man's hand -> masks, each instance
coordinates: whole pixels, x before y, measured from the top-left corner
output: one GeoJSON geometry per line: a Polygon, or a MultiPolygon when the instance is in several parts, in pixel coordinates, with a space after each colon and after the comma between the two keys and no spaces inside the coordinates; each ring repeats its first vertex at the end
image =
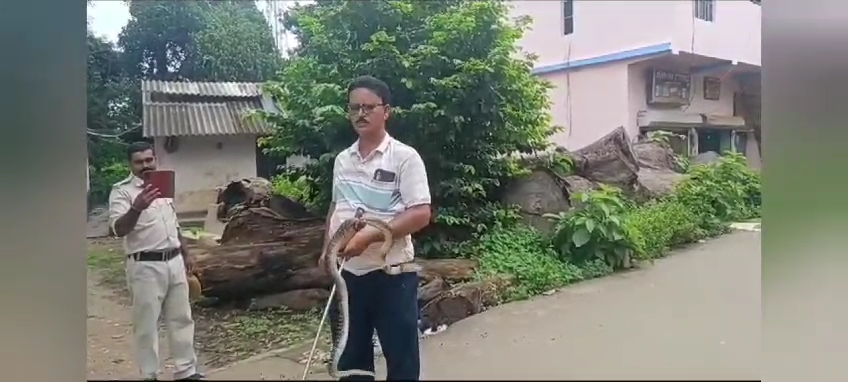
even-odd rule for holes
{"type": "Polygon", "coordinates": [[[383,237],[380,231],[371,227],[366,227],[366,230],[361,228],[366,225],[363,223],[357,226],[358,230],[356,234],[350,239],[339,255],[340,258],[351,258],[362,254],[368,246],[378,241],[383,237]]]}
{"type": "Polygon", "coordinates": [[[146,184],[141,192],[132,202],[131,208],[139,212],[143,211],[149,207],[151,203],[155,200],[161,195],[159,190],[150,184],[146,184]]]}
{"type": "Polygon", "coordinates": [[[193,274],[195,265],[195,260],[193,255],[185,254],[183,254],[183,259],[187,274],[193,274]]]}

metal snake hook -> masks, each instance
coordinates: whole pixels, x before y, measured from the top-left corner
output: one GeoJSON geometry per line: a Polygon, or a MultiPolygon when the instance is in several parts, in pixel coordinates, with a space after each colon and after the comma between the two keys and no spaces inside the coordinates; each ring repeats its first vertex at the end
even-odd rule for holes
{"type": "MultiPolygon", "coordinates": [[[[336,290],[336,285],[333,285],[329,295],[328,301],[323,312],[322,317],[319,323],[318,329],[311,348],[305,367],[303,375],[301,380],[306,380],[307,376],[308,376],[311,365],[324,324],[328,315],[329,310],[335,294],[336,290]]],[[[339,266],[340,270],[346,260],[345,258],[340,261],[339,266]]]]}

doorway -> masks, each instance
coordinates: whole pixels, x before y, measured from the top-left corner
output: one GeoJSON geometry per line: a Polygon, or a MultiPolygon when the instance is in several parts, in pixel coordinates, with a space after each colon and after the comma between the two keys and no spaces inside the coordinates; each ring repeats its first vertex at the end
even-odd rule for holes
{"type": "Polygon", "coordinates": [[[713,129],[697,129],[698,149],[698,154],[711,151],[721,154],[723,152],[732,150],[731,141],[731,135],[729,131],[713,129]]]}

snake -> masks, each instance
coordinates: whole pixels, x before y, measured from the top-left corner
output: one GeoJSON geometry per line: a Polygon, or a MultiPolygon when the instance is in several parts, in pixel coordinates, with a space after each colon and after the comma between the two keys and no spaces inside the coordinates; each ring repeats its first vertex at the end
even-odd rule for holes
{"type": "Polygon", "coordinates": [[[340,325],[339,336],[333,354],[329,370],[330,376],[335,379],[356,375],[375,377],[375,373],[367,370],[355,369],[339,371],[338,365],[347,343],[349,332],[349,309],[348,300],[349,296],[346,284],[338,266],[338,254],[357,232],[357,227],[363,223],[380,230],[384,237],[383,245],[379,248],[378,253],[384,258],[393,243],[392,233],[388,224],[380,220],[363,218],[364,210],[359,208],[352,219],[345,220],[330,238],[325,251],[325,263],[336,287],[340,317],[340,325]]]}

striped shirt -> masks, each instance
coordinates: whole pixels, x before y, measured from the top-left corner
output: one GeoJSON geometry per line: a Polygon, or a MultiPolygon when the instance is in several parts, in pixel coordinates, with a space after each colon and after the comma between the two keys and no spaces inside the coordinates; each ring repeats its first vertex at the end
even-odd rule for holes
{"type": "MultiPolygon", "coordinates": [[[[335,208],[330,219],[330,232],[335,232],[343,221],[354,217],[356,209],[361,207],[365,212],[365,217],[378,219],[388,222],[405,210],[414,206],[430,204],[431,200],[426,172],[422,159],[415,149],[386,135],[384,139],[376,149],[365,157],[361,157],[358,149],[359,141],[338,154],[335,159],[333,174],[333,200],[335,208]]],[[[344,266],[345,270],[357,275],[362,275],[378,269],[387,264],[393,265],[413,260],[414,254],[411,235],[401,238],[396,238],[384,261],[376,254],[382,242],[372,244],[362,254],[347,261],[344,266]]]]}

